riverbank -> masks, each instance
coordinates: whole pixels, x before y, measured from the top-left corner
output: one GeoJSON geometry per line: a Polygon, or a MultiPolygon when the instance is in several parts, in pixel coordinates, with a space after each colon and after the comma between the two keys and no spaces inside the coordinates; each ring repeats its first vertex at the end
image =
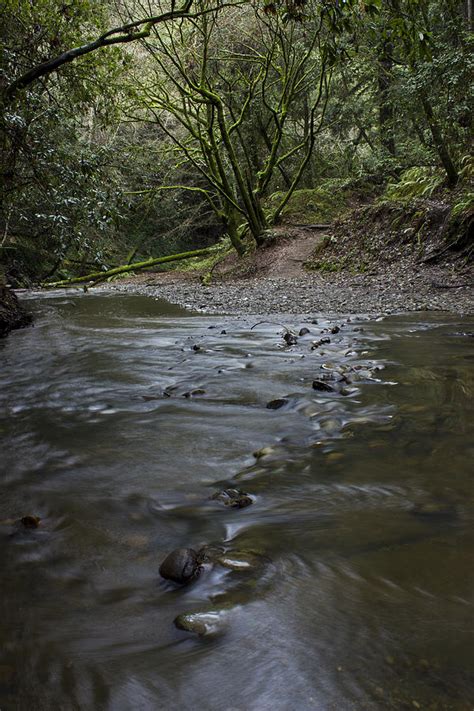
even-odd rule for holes
{"type": "Polygon", "coordinates": [[[365,313],[373,315],[399,313],[411,311],[447,311],[463,314],[474,313],[473,279],[472,268],[453,266],[446,262],[441,265],[425,265],[417,263],[413,256],[405,256],[386,264],[373,265],[369,272],[353,273],[348,270],[334,272],[308,271],[304,265],[321,239],[320,234],[306,234],[303,240],[299,237],[284,239],[262,251],[257,261],[214,277],[210,284],[203,286],[199,272],[144,273],[107,285],[115,290],[146,295],[167,300],[178,305],[208,313],[249,314],[293,313],[365,313]]]}
{"type": "Polygon", "coordinates": [[[13,291],[5,286],[0,284],[0,338],[7,335],[11,331],[18,328],[23,328],[31,323],[31,317],[20,304],[16,295],[13,291]]]}

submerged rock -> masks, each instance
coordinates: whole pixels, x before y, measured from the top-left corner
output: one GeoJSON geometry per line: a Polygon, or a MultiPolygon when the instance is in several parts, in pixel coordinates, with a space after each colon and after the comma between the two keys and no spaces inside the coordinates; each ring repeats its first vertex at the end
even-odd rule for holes
{"type": "Polygon", "coordinates": [[[275,410],[279,409],[290,402],[287,399],[283,398],[278,398],[267,403],[266,408],[268,409],[275,410]]]}
{"type": "Polygon", "coordinates": [[[322,380],[314,380],[312,384],[312,388],[315,390],[323,392],[333,392],[336,390],[333,386],[326,382],[322,380]]]}
{"type": "Polygon", "coordinates": [[[412,515],[422,518],[430,519],[455,519],[459,515],[455,505],[450,502],[431,500],[433,501],[418,502],[414,504],[410,511],[412,515]]]}
{"type": "Polygon", "coordinates": [[[159,574],[165,579],[181,584],[185,584],[190,582],[198,576],[201,570],[201,561],[199,556],[194,549],[186,548],[181,548],[173,551],[169,554],[161,564],[159,570],[159,574]]]}
{"type": "Polygon", "coordinates": [[[218,557],[217,562],[222,566],[236,572],[252,571],[262,566],[264,562],[261,556],[257,555],[256,553],[243,551],[230,551],[218,557]]]}
{"type": "Polygon", "coordinates": [[[239,489],[229,488],[213,495],[211,498],[222,502],[227,506],[234,508],[243,508],[253,504],[252,498],[247,493],[240,490],[239,489]]]}
{"type": "Polygon", "coordinates": [[[173,622],[178,629],[188,632],[194,633],[200,636],[214,634],[222,630],[222,614],[218,612],[214,612],[195,613],[186,613],[178,615],[173,622]]]}
{"type": "Polygon", "coordinates": [[[39,527],[41,521],[40,517],[33,515],[26,515],[20,519],[20,523],[22,524],[24,528],[31,529],[35,529],[39,527]]]}
{"type": "Polygon", "coordinates": [[[224,546],[219,544],[212,543],[210,544],[206,544],[199,549],[198,554],[199,560],[202,565],[213,565],[219,558],[223,554],[225,550],[224,546]]]}
{"type": "Polygon", "coordinates": [[[269,446],[261,448],[261,449],[254,452],[253,455],[257,460],[267,457],[274,454],[277,450],[273,447],[269,446]]]}

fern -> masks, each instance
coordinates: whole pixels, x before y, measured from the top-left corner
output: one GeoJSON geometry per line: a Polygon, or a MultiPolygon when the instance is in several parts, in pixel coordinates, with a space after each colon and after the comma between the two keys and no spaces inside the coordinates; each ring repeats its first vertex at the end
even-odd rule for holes
{"type": "Polygon", "coordinates": [[[469,181],[474,179],[474,155],[467,155],[462,158],[461,163],[461,169],[459,172],[460,178],[464,180],[469,181]]]}
{"type": "Polygon", "coordinates": [[[445,177],[441,170],[421,166],[417,166],[404,171],[401,176],[398,183],[388,183],[385,193],[385,198],[392,201],[398,201],[403,202],[419,197],[431,197],[434,192],[442,183],[445,177]]]}
{"type": "Polygon", "coordinates": [[[457,200],[453,206],[451,214],[453,218],[454,217],[469,215],[470,213],[474,212],[474,192],[470,191],[471,192],[462,193],[457,200]]]}

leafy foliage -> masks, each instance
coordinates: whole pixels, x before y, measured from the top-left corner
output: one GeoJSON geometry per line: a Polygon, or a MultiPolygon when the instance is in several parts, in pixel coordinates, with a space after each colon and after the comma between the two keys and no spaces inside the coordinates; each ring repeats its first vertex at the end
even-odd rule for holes
{"type": "Polygon", "coordinates": [[[437,188],[443,183],[444,177],[441,170],[421,166],[410,168],[403,172],[398,182],[394,183],[389,183],[385,191],[384,197],[393,201],[408,201],[418,197],[431,197],[437,188]]]}
{"type": "Polygon", "coordinates": [[[262,242],[273,220],[320,222],[333,219],[353,194],[385,193],[382,199],[402,204],[453,187],[453,217],[465,223],[472,214],[473,159],[471,154],[473,41],[462,6],[457,0],[261,0],[224,3],[219,0],[192,0],[193,20],[182,19],[150,27],[145,34],[130,29],[126,44],[95,51],[42,77],[7,100],[6,88],[31,68],[95,38],[118,24],[140,20],[148,11],[165,12],[172,8],[171,0],[161,0],[149,6],[133,0],[112,4],[82,0],[54,3],[43,0],[0,0],[0,90],[3,102],[0,123],[1,178],[0,221],[0,265],[16,283],[101,269],[134,258],[182,251],[214,243],[226,232],[241,251],[247,242],[262,242]]]}

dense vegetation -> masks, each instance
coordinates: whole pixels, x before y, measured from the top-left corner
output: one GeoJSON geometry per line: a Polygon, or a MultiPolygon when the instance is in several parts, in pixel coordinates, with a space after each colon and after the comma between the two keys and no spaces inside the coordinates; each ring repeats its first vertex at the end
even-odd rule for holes
{"type": "Polygon", "coordinates": [[[239,253],[264,244],[271,227],[296,206],[313,207],[323,195],[337,208],[350,194],[375,191],[390,200],[444,192],[452,195],[453,213],[464,222],[472,212],[472,159],[469,154],[472,131],[472,2],[468,0],[313,0],[259,1],[187,0],[179,9],[174,2],[66,0],[60,4],[41,0],[0,0],[2,18],[0,63],[2,188],[0,210],[0,264],[11,282],[17,285],[103,270],[131,262],[201,248],[226,238],[239,253]]]}

